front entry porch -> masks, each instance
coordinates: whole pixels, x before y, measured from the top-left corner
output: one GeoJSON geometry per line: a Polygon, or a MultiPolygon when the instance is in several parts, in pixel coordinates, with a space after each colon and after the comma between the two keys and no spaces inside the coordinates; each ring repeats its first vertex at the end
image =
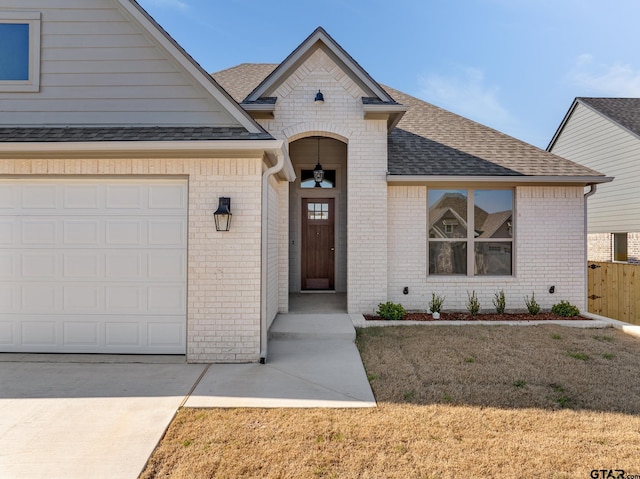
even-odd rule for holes
{"type": "Polygon", "coordinates": [[[347,297],[346,293],[322,292],[312,292],[308,293],[289,293],[289,314],[316,314],[347,313],[347,297]]]}

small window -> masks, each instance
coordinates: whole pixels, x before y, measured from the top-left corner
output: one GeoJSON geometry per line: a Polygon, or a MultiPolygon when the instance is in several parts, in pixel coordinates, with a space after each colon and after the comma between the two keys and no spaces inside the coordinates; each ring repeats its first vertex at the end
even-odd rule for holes
{"type": "MultiPolygon", "coordinates": [[[[300,187],[303,188],[312,188],[316,187],[316,185],[313,174],[313,170],[301,170],[300,187]]],[[[321,182],[319,187],[324,188],[336,188],[336,170],[324,170],[324,180],[321,182]]]]}
{"type": "Polygon", "coordinates": [[[28,92],[39,91],[40,63],[40,13],[36,12],[0,12],[0,92],[28,92]]]}
{"type": "Polygon", "coordinates": [[[613,261],[626,262],[628,261],[628,242],[627,233],[613,233],[613,261]]]}

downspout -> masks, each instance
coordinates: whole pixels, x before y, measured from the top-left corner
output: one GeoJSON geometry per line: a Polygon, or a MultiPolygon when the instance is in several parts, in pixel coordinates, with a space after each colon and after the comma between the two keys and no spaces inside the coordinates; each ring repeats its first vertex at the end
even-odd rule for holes
{"type": "Polygon", "coordinates": [[[262,181],[262,204],[261,227],[261,301],[260,324],[260,364],[266,364],[268,335],[267,326],[267,283],[268,279],[267,275],[268,263],[268,217],[269,207],[268,203],[269,193],[269,178],[282,170],[285,164],[285,154],[281,149],[275,151],[277,156],[277,163],[263,172],[262,181]]]}
{"type": "Polygon", "coordinates": [[[589,308],[587,299],[588,295],[588,270],[587,272],[588,264],[588,228],[587,219],[588,215],[587,204],[587,199],[591,196],[596,193],[597,189],[597,184],[589,184],[590,190],[584,194],[584,257],[585,271],[587,271],[585,278],[584,289],[584,293],[585,309],[589,308]]]}

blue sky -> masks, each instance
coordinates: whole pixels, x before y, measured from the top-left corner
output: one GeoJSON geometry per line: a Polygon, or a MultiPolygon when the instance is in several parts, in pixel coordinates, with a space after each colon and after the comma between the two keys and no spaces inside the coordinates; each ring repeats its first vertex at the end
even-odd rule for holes
{"type": "Polygon", "coordinates": [[[213,72],[243,63],[279,63],[317,27],[322,26],[377,81],[541,147],[545,149],[575,96],[640,96],[640,27],[640,0],[329,0],[311,2],[304,0],[139,0],[140,4],[208,71],[213,72]]]}

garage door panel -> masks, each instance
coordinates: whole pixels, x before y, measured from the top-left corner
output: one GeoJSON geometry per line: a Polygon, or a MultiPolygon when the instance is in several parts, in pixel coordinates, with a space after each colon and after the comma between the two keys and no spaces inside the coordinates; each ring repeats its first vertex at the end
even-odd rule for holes
{"type": "Polygon", "coordinates": [[[146,312],[146,288],[134,285],[126,286],[111,286],[107,287],[105,293],[106,305],[106,309],[111,312],[136,313],[142,313],[146,312]]]}
{"type": "Polygon", "coordinates": [[[175,210],[179,212],[187,208],[187,197],[186,190],[178,185],[150,185],[148,192],[149,209],[175,210]]]}
{"type": "Polygon", "coordinates": [[[135,185],[106,185],[106,196],[105,209],[141,209],[143,205],[142,206],[143,189],[135,185]]]}
{"type": "Polygon", "coordinates": [[[17,225],[17,221],[10,219],[0,219],[0,245],[12,245],[15,243],[17,235],[16,233],[17,225]]]}
{"type": "Polygon", "coordinates": [[[7,321],[0,321],[0,346],[14,346],[16,343],[14,331],[14,326],[13,322],[7,321]]]}
{"type": "Polygon", "coordinates": [[[28,283],[19,285],[20,305],[20,311],[27,313],[31,313],[35,312],[48,314],[54,312],[61,310],[62,302],[60,299],[61,293],[61,287],[47,284],[28,283]]]}
{"type": "Polygon", "coordinates": [[[186,226],[183,221],[177,219],[175,220],[158,220],[154,219],[149,221],[148,226],[148,245],[173,246],[185,246],[186,235],[184,230],[186,226]]]}
{"type": "Polygon", "coordinates": [[[98,246],[100,243],[100,225],[99,221],[92,219],[75,219],[71,220],[63,220],[63,247],[70,246],[72,247],[81,245],[86,246],[98,246]]]}
{"type": "Polygon", "coordinates": [[[21,232],[22,244],[26,246],[32,245],[43,246],[55,246],[58,242],[57,234],[58,228],[58,222],[54,219],[42,219],[32,218],[21,222],[21,232]]]}
{"type": "Polygon", "coordinates": [[[100,343],[99,336],[99,324],[95,321],[85,321],[80,320],[76,321],[64,321],[63,326],[63,346],[76,347],[84,347],[90,349],[94,349],[98,347],[100,343]]]}
{"type": "Polygon", "coordinates": [[[56,209],[58,206],[57,196],[58,186],[54,184],[40,184],[36,185],[24,185],[22,191],[21,206],[25,209],[56,209]]]}
{"type": "Polygon", "coordinates": [[[186,180],[39,179],[0,180],[0,326],[0,351],[21,352],[56,352],[184,354],[186,347],[187,195],[186,180]]]}
{"type": "Polygon", "coordinates": [[[186,280],[186,255],[185,251],[166,250],[149,253],[147,257],[147,272],[148,278],[157,281],[175,281],[175,279],[186,280]]]}
{"type": "Polygon", "coordinates": [[[31,321],[25,321],[21,323],[21,344],[27,346],[44,346],[49,347],[57,345],[57,336],[58,322],[51,320],[33,320],[31,321]]]}
{"type": "Polygon", "coordinates": [[[82,209],[90,209],[94,210],[99,208],[100,204],[99,200],[100,196],[100,185],[94,184],[92,185],[65,185],[63,195],[63,206],[65,210],[82,209]]]}

